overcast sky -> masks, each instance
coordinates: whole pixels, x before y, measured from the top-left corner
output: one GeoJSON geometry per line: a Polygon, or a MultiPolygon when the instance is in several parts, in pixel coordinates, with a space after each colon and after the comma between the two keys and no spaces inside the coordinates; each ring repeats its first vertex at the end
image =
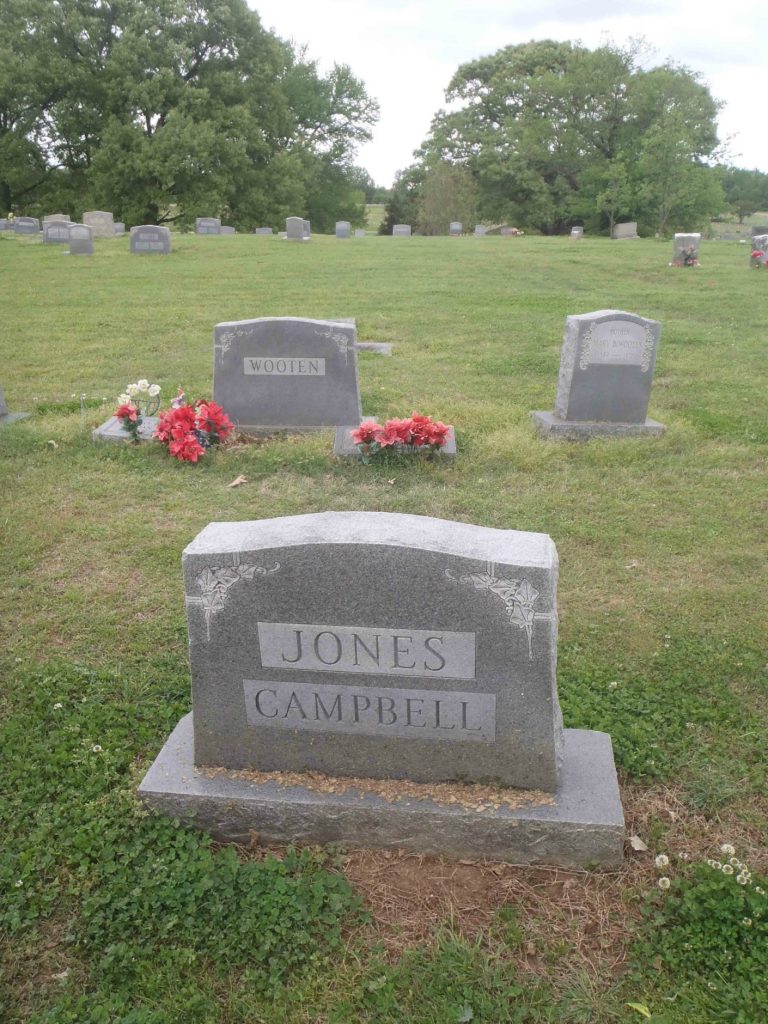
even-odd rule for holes
{"type": "Polygon", "coordinates": [[[700,73],[715,98],[726,102],[719,119],[721,140],[729,140],[730,163],[768,172],[768,3],[764,0],[665,0],[540,0],[428,0],[247,0],[267,28],[308,48],[308,53],[325,71],[335,62],[348,64],[381,106],[381,118],[374,130],[374,140],[360,149],[357,161],[381,185],[390,185],[396,171],[412,162],[412,153],[427,135],[432,116],[444,103],[444,90],[459,64],[507,46],[535,39],[578,40],[591,48],[607,40],[622,45],[631,37],[643,36],[655,51],[645,63],[651,66],[670,58],[700,73]]]}

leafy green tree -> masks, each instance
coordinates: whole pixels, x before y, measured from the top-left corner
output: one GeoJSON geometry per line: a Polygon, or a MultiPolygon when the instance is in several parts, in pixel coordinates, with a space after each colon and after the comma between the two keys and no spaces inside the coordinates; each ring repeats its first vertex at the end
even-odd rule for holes
{"type": "Polygon", "coordinates": [[[727,166],[717,168],[728,205],[738,215],[740,225],[748,217],[758,211],[768,211],[768,174],[755,169],[750,170],[727,166]]]}
{"type": "Polygon", "coordinates": [[[471,173],[463,166],[441,161],[427,169],[421,190],[417,224],[419,232],[426,235],[448,234],[450,221],[460,221],[467,228],[476,218],[476,189],[471,173]]]}

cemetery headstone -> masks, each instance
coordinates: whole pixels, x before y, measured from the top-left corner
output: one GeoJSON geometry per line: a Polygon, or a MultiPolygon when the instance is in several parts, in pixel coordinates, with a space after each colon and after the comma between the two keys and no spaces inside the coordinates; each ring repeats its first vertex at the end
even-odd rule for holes
{"type": "Polygon", "coordinates": [[[751,265],[768,265],[768,233],[751,236],[751,265]]]}
{"type": "Polygon", "coordinates": [[[349,221],[337,221],[335,227],[335,235],[337,239],[350,239],[351,225],[349,221]]]}
{"type": "Polygon", "coordinates": [[[517,233],[514,228],[507,226],[500,228],[500,236],[513,236],[517,233]]]}
{"type": "Polygon", "coordinates": [[[751,231],[751,236],[759,235],[763,235],[768,234],[768,226],[752,226],[751,231]]]}
{"type": "Polygon", "coordinates": [[[300,242],[305,240],[304,227],[305,222],[301,217],[288,217],[286,220],[286,239],[300,242]]]}
{"type": "Polygon", "coordinates": [[[460,236],[463,230],[463,226],[461,222],[454,221],[450,223],[449,228],[449,236],[460,236]]]}
{"type": "Polygon", "coordinates": [[[112,238],[115,236],[113,213],[104,211],[88,211],[83,214],[83,224],[91,228],[93,237],[96,238],[112,238]]]}
{"type": "Polygon", "coordinates": [[[69,229],[69,253],[72,255],[90,255],[94,254],[94,246],[92,232],[90,226],[79,224],[72,224],[69,229]]]}
{"type": "Polygon", "coordinates": [[[255,228],[254,233],[258,235],[267,235],[272,236],[273,232],[273,228],[268,227],[255,228]]]}
{"type": "Polygon", "coordinates": [[[676,233],[674,236],[673,249],[673,264],[676,266],[693,266],[698,265],[699,254],[699,250],[701,239],[701,233],[676,233]]]}
{"type": "Polygon", "coordinates": [[[114,227],[114,232],[115,236],[121,236],[125,234],[125,222],[115,222],[114,227]]]}
{"type": "Polygon", "coordinates": [[[42,222],[43,228],[47,223],[60,222],[72,223],[71,219],[68,215],[61,213],[57,213],[53,214],[50,214],[43,217],[42,222]]]}
{"type": "Polygon", "coordinates": [[[44,244],[65,244],[69,242],[70,222],[55,220],[44,223],[42,233],[42,240],[44,244]]]}
{"type": "Polygon", "coordinates": [[[349,323],[287,317],[278,317],[217,324],[214,329],[214,401],[222,406],[239,429],[253,434],[283,430],[296,432],[360,422],[361,416],[357,363],[355,325],[349,323]]]}
{"type": "Polygon", "coordinates": [[[31,414],[25,412],[19,413],[13,413],[9,412],[2,387],[0,387],[0,428],[26,418],[31,414]]]}
{"type": "Polygon", "coordinates": [[[219,233],[222,235],[233,235],[237,232],[234,226],[222,225],[219,233]]]}
{"type": "Polygon", "coordinates": [[[483,225],[476,225],[474,229],[474,235],[477,237],[481,237],[485,236],[487,232],[487,228],[483,225]]]}
{"type": "Polygon", "coordinates": [[[311,235],[311,225],[309,220],[303,219],[303,236],[308,239],[311,235]]]}
{"type": "Polygon", "coordinates": [[[554,413],[538,411],[531,413],[538,429],[545,435],[575,438],[586,438],[603,435],[614,436],[664,433],[664,425],[646,417],[661,327],[659,322],[618,310],[600,310],[591,313],[567,317],[554,413]]]}
{"type": "Polygon", "coordinates": [[[356,238],[364,238],[366,234],[365,230],[361,228],[355,229],[354,233],[356,238]]]}
{"type": "MultiPolygon", "coordinates": [[[[118,417],[113,415],[92,431],[92,439],[99,442],[114,443],[133,443],[129,433],[123,429],[122,421],[118,417]]],[[[152,441],[154,432],[159,422],[159,416],[142,416],[142,422],[138,429],[140,443],[152,441]]]]}
{"type": "Polygon", "coordinates": [[[209,524],[184,551],[183,564],[188,622],[193,712],[181,720],[140,786],[139,796],[153,808],[232,841],[244,841],[255,831],[264,842],[337,843],[566,866],[618,865],[622,860],[623,819],[610,740],[605,733],[563,729],[556,687],[558,556],[549,536],[393,513],[333,512],[250,522],[209,524]],[[280,781],[282,772],[330,775],[326,786],[305,775],[280,781]],[[493,801],[479,801],[474,786],[492,784],[493,801]],[[414,796],[413,783],[426,787],[414,796]]]}
{"type": "Polygon", "coordinates": [[[171,252],[171,233],[167,227],[152,225],[144,225],[131,228],[130,235],[130,250],[132,254],[147,253],[167,254],[171,252]]]}
{"type": "Polygon", "coordinates": [[[575,240],[582,239],[584,232],[583,226],[572,226],[570,233],[570,237],[575,240]]]}
{"type": "Polygon", "coordinates": [[[221,221],[219,218],[199,217],[196,220],[195,233],[201,235],[213,234],[217,235],[221,233],[221,221]]]}
{"type": "Polygon", "coordinates": [[[411,237],[412,230],[411,229],[411,225],[399,224],[393,225],[392,234],[393,237],[411,237]]]}
{"type": "Polygon", "coordinates": [[[614,240],[618,240],[634,238],[638,238],[636,222],[626,222],[614,225],[611,236],[614,240]]]}
{"type": "Polygon", "coordinates": [[[13,230],[12,222],[7,218],[0,218],[0,231],[6,231],[13,230]]]}
{"type": "Polygon", "coordinates": [[[13,223],[14,231],[18,234],[38,234],[40,230],[40,223],[38,218],[33,217],[21,216],[14,219],[13,223]]]}

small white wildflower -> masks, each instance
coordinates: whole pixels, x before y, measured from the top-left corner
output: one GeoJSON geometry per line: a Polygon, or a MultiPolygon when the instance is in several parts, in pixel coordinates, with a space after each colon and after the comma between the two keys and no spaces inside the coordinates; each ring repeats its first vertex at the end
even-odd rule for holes
{"type": "Polygon", "coordinates": [[[18,879],[14,884],[15,889],[16,888],[21,888],[24,884],[22,879],[18,879]]]}
{"type": "Polygon", "coordinates": [[[665,640],[669,640],[671,639],[671,635],[669,634],[665,634],[664,637],[665,640]]]}
{"type": "Polygon", "coordinates": [[[717,862],[710,858],[709,857],[706,861],[707,865],[713,868],[714,868],[717,862]]]}
{"type": "Polygon", "coordinates": [[[721,844],[720,851],[725,856],[731,857],[735,855],[735,848],[730,844],[721,844]]]}
{"type": "Polygon", "coordinates": [[[742,924],[746,927],[751,927],[752,925],[752,919],[748,917],[744,917],[742,920],[742,924]]]}
{"type": "Polygon", "coordinates": [[[683,852],[679,854],[679,859],[683,861],[688,861],[690,856],[687,852],[683,852]]]}
{"type": "Polygon", "coordinates": [[[13,660],[15,660],[15,663],[20,663],[22,662],[22,658],[21,657],[17,657],[13,660]]]}
{"type": "Polygon", "coordinates": [[[743,867],[742,863],[739,859],[734,856],[729,859],[730,864],[735,867],[743,867]]]}
{"type": "Polygon", "coordinates": [[[55,710],[59,710],[63,708],[63,703],[59,702],[56,702],[53,706],[54,711],[55,710]]]}
{"type": "Polygon", "coordinates": [[[721,862],[717,860],[715,860],[711,862],[711,866],[717,870],[722,870],[722,866],[723,866],[721,862]]]}
{"type": "Polygon", "coordinates": [[[710,981],[708,984],[709,989],[713,991],[717,991],[717,987],[714,983],[710,981]]]}
{"type": "Polygon", "coordinates": [[[660,868],[668,866],[670,862],[668,856],[664,854],[658,854],[655,859],[655,864],[657,868],[660,868]]]}
{"type": "Polygon", "coordinates": [[[92,747],[92,752],[96,753],[100,753],[103,749],[101,745],[95,743],[92,747]]]}
{"type": "Polygon", "coordinates": [[[683,948],[686,950],[690,950],[693,948],[691,943],[687,942],[686,941],[683,948]]]}
{"type": "Polygon", "coordinates": [[[610,681],[608,684],[608,689],[613,690],[617,689],[619,685],[617,681],[610,681]]]}
{"type": "Polygon", "coordinates": [[[762,887],[758,886],[755,886],[755,892],[759,894],[760,895],[765,895],[765,891],[762,887]]]}
{"type": "Polygon", "coordinates": [[[741,885],[745,885],[749,882],[749,877],[741,872],[736,878],[737,883],[741,885]]]}
{"type": "Polygon", "coordinates": [[[144,393],[148,392],[150,386],[148,380],[142,379],[137,382],[137,387],[140,392],[144,393]]]}
{"type": "Polygon", "coordinates": [[[723,874],[728,875],[733,875],[734,871],[733,865],[728,864],[724,864],[721,869],[723,874]]]}
{"type": "Polygon", "coordinates": [[[153,384],[149,386],[148,391],[149,396],[155,397],[160,393],[161,389],[159,385],[153,384]]]}
{"type": "Polygon", "coordinates": [[[669,878],[665,876],[658,879],[657,886],[662,890],[667,890],[671,887],[671,882],[669,878]]]}

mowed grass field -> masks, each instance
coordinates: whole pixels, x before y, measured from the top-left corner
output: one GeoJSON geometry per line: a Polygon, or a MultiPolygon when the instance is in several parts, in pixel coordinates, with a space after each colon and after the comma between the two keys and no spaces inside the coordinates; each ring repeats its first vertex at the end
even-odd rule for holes
{"type": "MultiPolygon", "coordinates": [[[[745,245],[704,242],[699,269],[670,268],[671,242],[552,238],[314,238],[303,246],[257,236],[175,236],[170,257],[130,256],[128,239],[98,240],[91,259],[24,238],[0,237],[3,325],[0,331],[0,381],[10,408],[35,415],[1,431],[0,692],[4,852],[0,852],[0,1021],[141,1023],[268,1021],[272,1024],[631,1021],[646,1017],[671,1024],[725,1021],[758,1024],[768,1016],[764,963],[743,933],[718,936],[725,951],[743,947],[747,972],[731,976],[727,959],[679,959],[651,941],[664,919],[653,856],[669,853],[674,888],[693,862],[731,842],[757,873],[766,871],[766,620],[768,403],[765,318],[768,272],[750,269],[745,245]],[[629,827],[649,851],[628,850],[626,869],[615,874],[581,874],[355,852],[217,851],[201,836],[145,815],[135,803],[134,788],[180,715],[189,709],[181,551],[207,522],[289,515],[330,509],[404,512],[551,534],[561,555],[558,681],[566,726],[602,729],[612,734],[629,827]],[[333,460],[331,432],[229,446],[194,466],[178,464],[156,446],[98,446],[89,438],[127,384],[143,376],[161,385],[166,405],[180,385],[192,399],[212,395],[213,325],[221,320],[289,316],[356,319],[359,339],[392,342],[393,356],[359,355],[363,413],[381,418],[420,412],[455,424],[460,454],[454,463],[389,460],[368,466],[333,460]],[[606,308],[623,309],[661,320],[662,333],[649,414],[668,428],[663,438],[556,442],[536,437],[528,412],[553,407],[565,315],[606,308]]],[[[700,932],[718,933],[704,911],[700,932]]]]}

